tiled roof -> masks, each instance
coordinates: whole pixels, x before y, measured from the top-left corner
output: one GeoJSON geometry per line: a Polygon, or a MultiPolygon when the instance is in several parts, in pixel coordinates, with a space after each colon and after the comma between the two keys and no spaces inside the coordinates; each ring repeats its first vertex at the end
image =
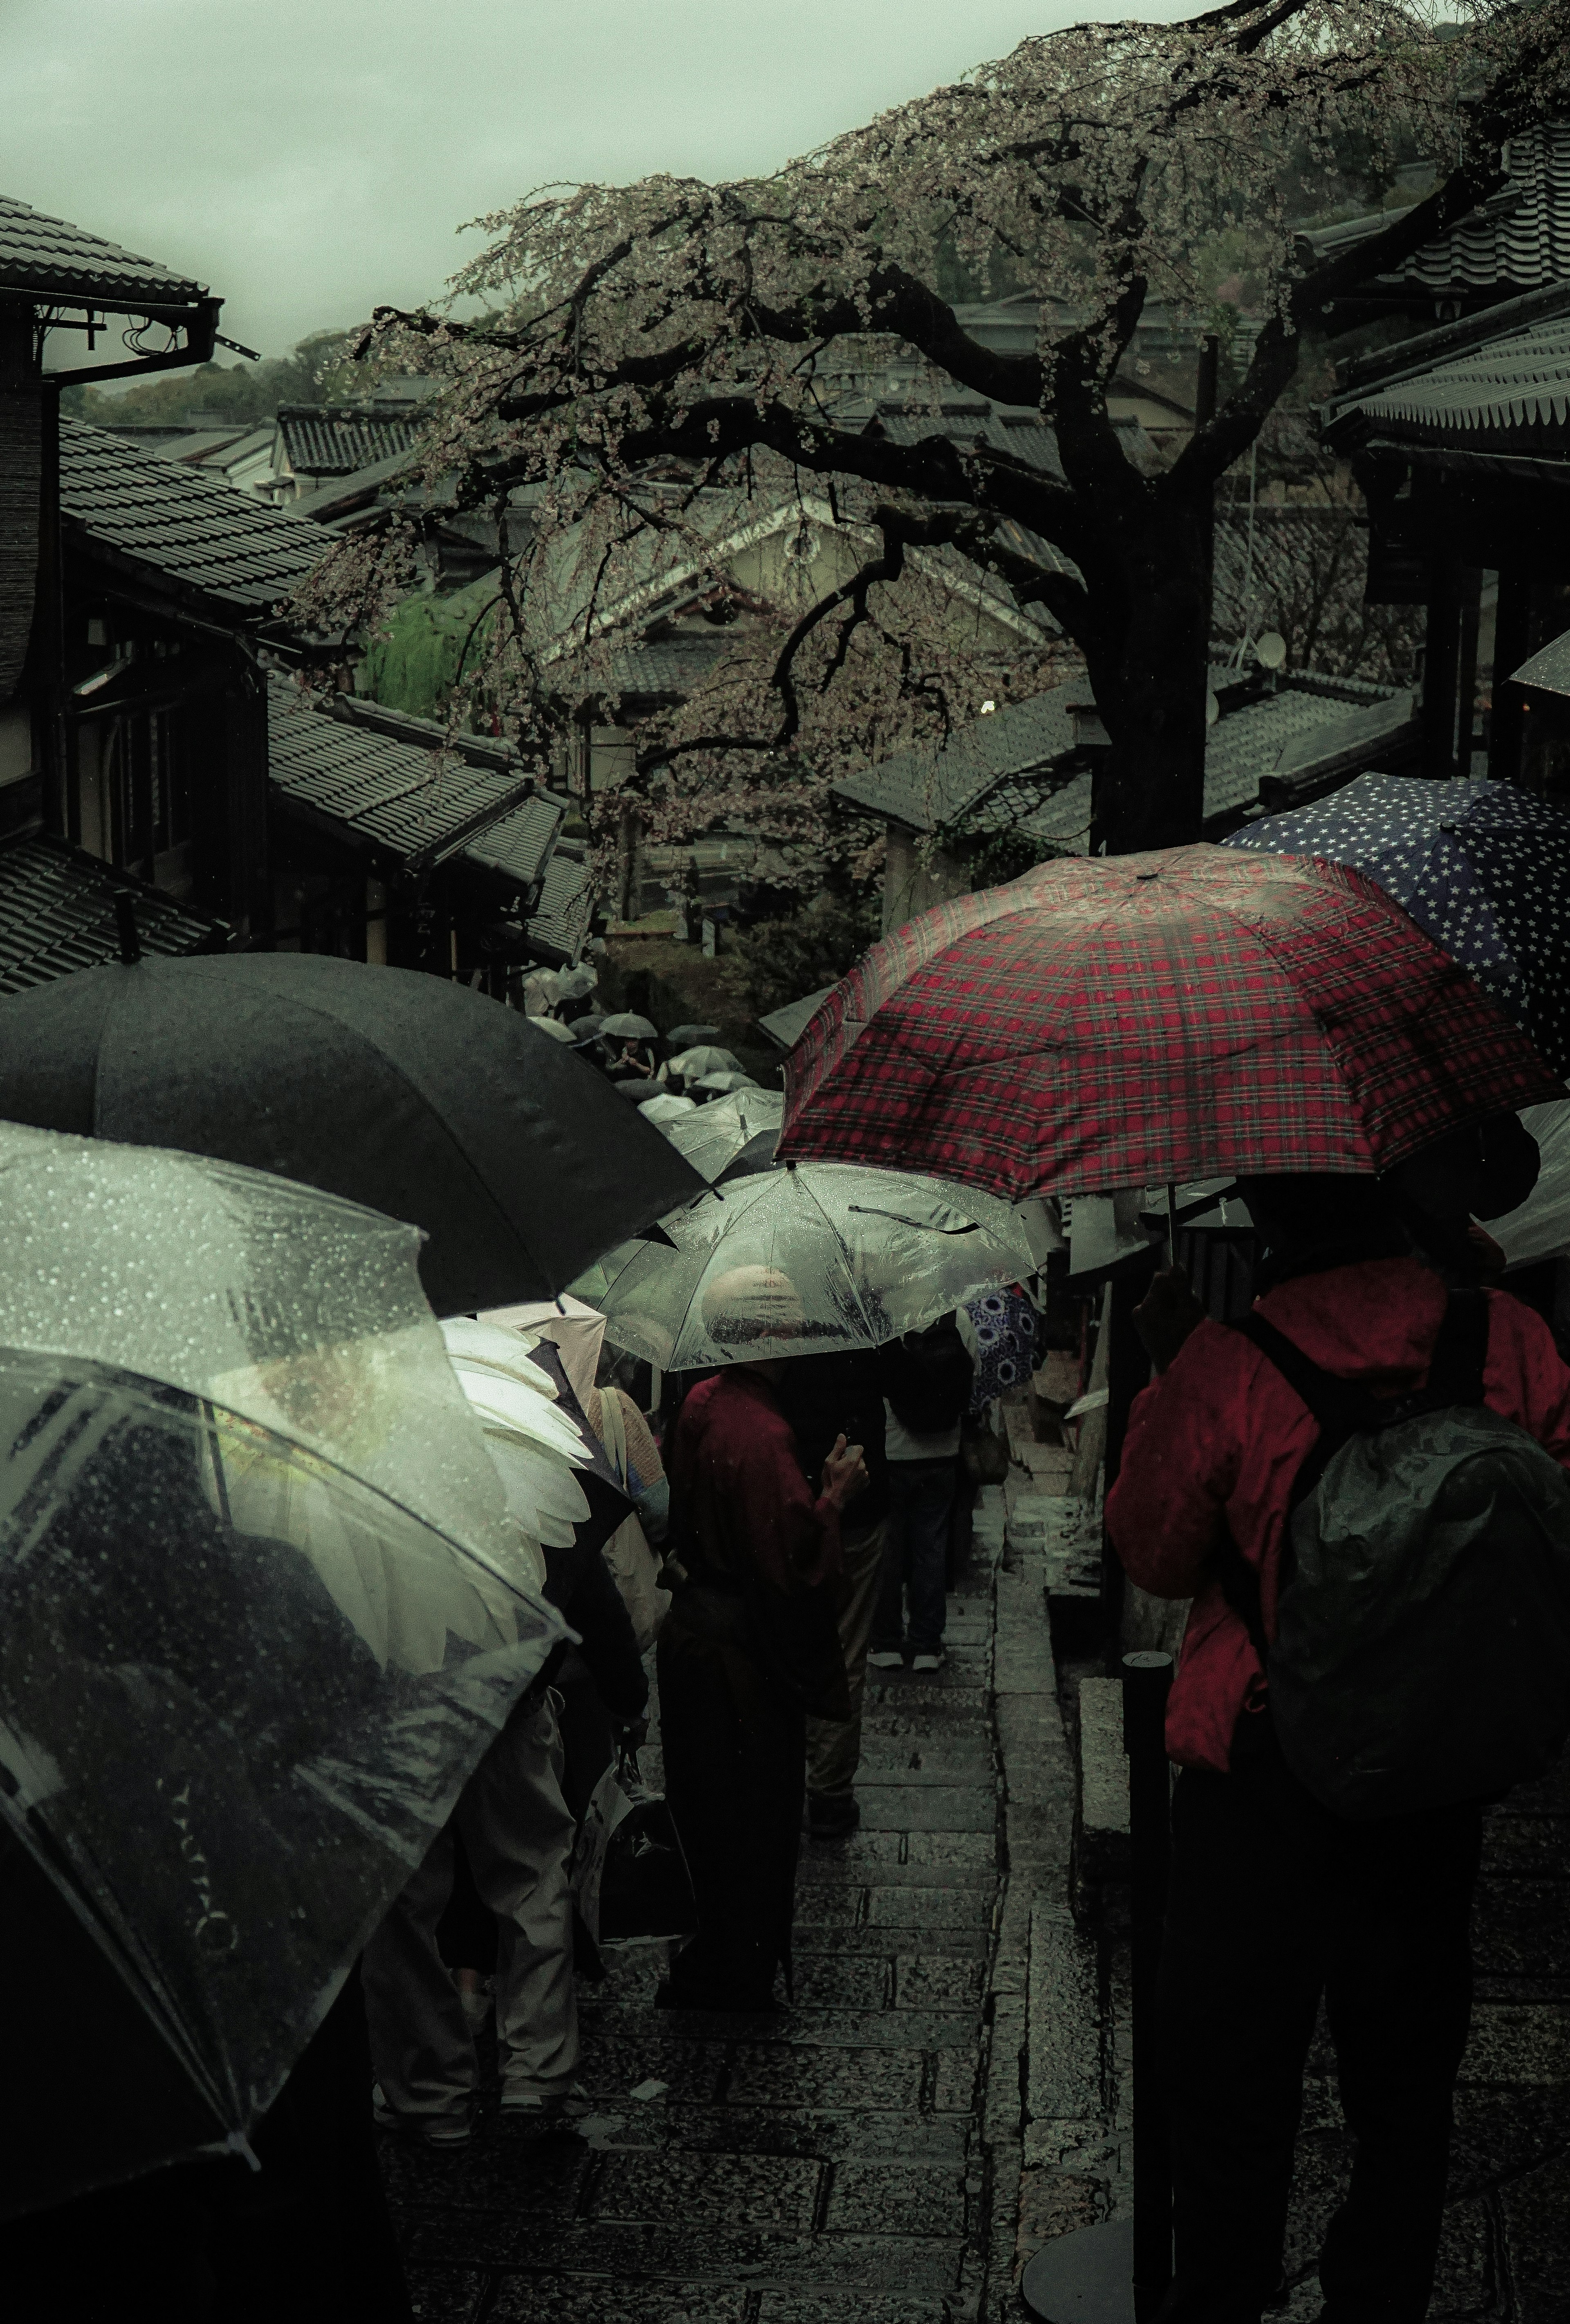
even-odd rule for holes
{"type": "Polygon", "coordinates": [[[277,420],[289,466],[297,475],[339,477],[408,453],[418,438],[408,417],[346,407],[287,406],[280,409],[277,420]]]}
{"type": "Polygon", "coordinates": [[[60,429],[60,488],[62,514],[95,545],[132,560],[161,582],[200,592],[224,608],[249,613],[262,613],[287,597],[325,551],[320,530],[235,491],[220,474],[195,469],[84,422],[61,417],[60,429]]]}
{"type": "MultiPolygon", "coordinates": [[[[962,822],[978,832],[1016,831],[1043,847],[1082,848],[1089,834],[1091,778],[1075,761],[1070,704],[1092,701],[1088,680],[1080,678],[972,723],[942,751],[906,752],[834,787],[838,797],[922,833],[962,822]]],[[[1389,752],[1413,721],[1413,697],[1358,681],[1299,671],[1275,691],[1223,709],[1207,739],[1204,814],[1207,820],[1236,813],[1259,799],[1262,782],[1280,781],[1297,794],[1346,762],[1367,764],[1369,752],[1389,752]]],[[[1236,673],[1217,666],[1211,680],[1222,699],[1239,684],[1236,673]]]]}
{"type": "Polygon", "coordinates": [[[676,636],[631,646],[609,657],[606,666],[605,690],[607,694],[684,696],[702,683],[731,650],[730,641],[722,630],[710,633],[676,636]]]}
{"type": "Polygon", "coordinates": [[[595,900],[590,872],[581,859],[557,851],[546,867],[538,907],[525,925],[525,935],[535,954],[555,964],[575,965],[590,933],[595,900]]]}
{"type": "MultiPolygon", "coordinates": [[[[1437,445],[1498,453],[1570,451],[1570,315],[1569,311],[1511,328],[1410,374],[1336,399],[1329,423],[1333,432],[1400,443],[1437,445]]],[[[1393,370],[1400,352],[1391,350],[1393,370]]],[[[1565,304],[1570,309],[1569,283],[1565,304]]]]}
{"type": "MultiPolygon", "coordinates": [[[[1423,246],[1399,269],[1374,279],[1365,289],[1415,291],[1439,299],[1523,292],[1570,277],[1570,123],[1538,124],[1510,142],[1510,181],[1499,193],[1438,240],[1423,246]]],[[[1304,236],[1318,255],[1327,258],[1370,238],[1406,213],[1394,209],[1345,222],[1304,236]]]]}
{"type": "Polygon", "coordinates": [[[1064,476],[1054,432],[1036,413],[997,407],[979,398],[959,397],[942,401],[936,411],[913,412],[890,402],[881,402],[865,431],[898,446],[912,446],[938,435],[961,445],[984,444],[1060,482],[1064,476]]]}
{"type": "Polygon", "coordinates": [[[66,221],[39,213],[20,200],[0,195],[0,290],[18,290],[36,300],[71,304],[81,303],[140,311],[140,304],[185,305],[207,296],[205,287],[66,221]]]}
{"type": "Polygon", "coordinates": [[[179,956],[224,948],[224,926],[198,918],[158,891],[50,837],[35,836],[0,850],[0,993],[15,992],[46,983],[78,969],[103,964],[121,957],[115,897],[132,893],[139,937],[147,954],[179,956]]]}
{"type": "Polygon", "coordinates": [[[374,724],[315,708],[289,684],[274,683],[269,698],[269,773],[284,806],[342,826],[344,837],[418,869],[442,862],[527,797],[531,779],[517,763],[473,765],[455,751],[443,751],[439,729],[434,744],[400,740],[374,724]]]}
{"type": "Polygon", "coordinates": [[[921,747],[900,752],[833,786],[839,797],[865,810],[926,832],[953,820],[996,782],[1058,759],[1073,746],[1070,703],[1091,699],[1088,680],[1069,682],[977,720],[954,734],[945,748],[921,747]]]}
{"type": "Polygon", "coordinates": [[[545,870],[567,813],[566,802],[541,791],[503,816],[464,846],[465,859],[515,883],[521,890],[532,889],[545,870]]]}

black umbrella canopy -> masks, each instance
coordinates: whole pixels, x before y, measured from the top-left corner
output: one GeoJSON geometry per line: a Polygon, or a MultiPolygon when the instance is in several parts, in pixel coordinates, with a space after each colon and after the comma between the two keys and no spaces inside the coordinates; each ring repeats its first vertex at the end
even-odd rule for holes
{"type": "Polygon", "coordinates": [[[420,1273],[430,1305],[445,1315],[551,1296],[602,1252],[702,1191],[702,1182],[652,1125],[641,1123],[597,1072],[500,1004],[439,977],[309,954],[250,954],[141,962],[88,969],[0,1002],[0,1117],[52,1130],[190,1151],[276,1172],[421,1226],[428,1235],[420,1273]]]}

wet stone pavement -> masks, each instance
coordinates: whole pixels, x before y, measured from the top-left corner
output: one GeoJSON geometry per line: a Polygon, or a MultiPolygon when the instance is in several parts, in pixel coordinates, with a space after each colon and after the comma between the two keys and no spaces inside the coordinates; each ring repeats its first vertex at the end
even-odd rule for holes
{"type": "MultiPolygon", "coordinates": [[[[869,1673],[859,1788],[863,1828],[843,1841],[803,1843],[798,1879],[794,2007],[766,2019],[655,2011],[657,1950],[623,1950],[603,1985],[581,1990],[587,2114],[551,2126],[500,2119],[492,2089],[472,2144],[443,2154],[383,2137],[383,2168],[418,2314],[440,2324],[883,2324],[975,2318],[980,2301],[988,2189],[980,2138],[985,1992],[998,1885],[998,1790],[989,1717],[992,1576],[982,1550],[950,1601],[947,1666],[933,1678],[869,1673]]],[[[658,1744],[651,1740],[642,1768],[658,1788],[658,1744]]]]}

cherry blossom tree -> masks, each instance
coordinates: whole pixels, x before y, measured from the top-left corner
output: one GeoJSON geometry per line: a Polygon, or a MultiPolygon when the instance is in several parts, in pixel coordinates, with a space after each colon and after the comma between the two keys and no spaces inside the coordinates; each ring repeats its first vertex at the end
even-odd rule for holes
{"type": "MultiPolygon", "coordinates": [[[[858,557],[828,587],[765,610],[730,674],[640,742],[637,774],[654,816],[675,825],[741,798],[756,820],[819,825],[826,770],[970,715],[999,680],[996,647],[969,650],[951,616],[960,568],[1047,614],[1083,656],[1111,741],[1097,825],[1112,851],[1189,840],[1201,822],[1214,487],[1252,443],[1297,372],[1305,333],[1360,281],[1389,272],[1500,189],[1509,135],[1570,99],[1570,0],[1447,0],[1445,23],[1423,0],[1231,0],[1178,24],[1089,23],[1025,42],[1008,57],[832,141],[765,180],[712,186],[672,178],[544,189],[482,223],[491,238],[440,312],[378,312],[364,352],[436,372],[426,466],[505,519],[521,485],[532,500],[528,542],[504,559],[477,682],[520,736],[542,738],[593,685],[609,604],[665,558],[702,566],[714,494],[831,496],[858,557]],[[1152,464],[1108,412],[1109,390],[1152,306],[1199,342],[1228,339],[1243,249],[1258,325],[1224,345],[1221,390],[1176,454],[1152,464]],[[1414,152],[1443,157],[1434,190],[1357,245],[1316,261],[1293,219],[1345,198],[1349,146],[1377,184],[1414,152]],[[969,334],[934,284],[941,266],[1033,284],[1041,300],[1035,350],[1002,354],[969,334]],[[1056,465],[941,424],[956,386],[999,405],[1038,410],[1055,436],[1056,465]],[[896,346],[915,353],[921,428],[880,434],[846,391],[896,346]]],[[[309,606],[324,630],[387,601],[404,541],[346,546],[317,576],[309,606]]]]}

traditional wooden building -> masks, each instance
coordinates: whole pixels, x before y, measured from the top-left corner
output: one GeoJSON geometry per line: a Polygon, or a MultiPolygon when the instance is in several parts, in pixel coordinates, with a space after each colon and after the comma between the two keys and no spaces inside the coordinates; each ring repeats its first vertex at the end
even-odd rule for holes
{"type": "Polygon", "coordinates": [[[455,976],[502,998],[511,973],[534,958],[526,925],[543,904],[547,872],[567,808],[505,743],[459,734],[345,694],[319,704],[276,678],[269,694],[269,774],[273,813],[273,941],[279,948],[318,951],[455,976]]]}
{"type": "MultiPolygon", "coordinates": [[[[1034,862],[1096,852],[1096,782],[1106,740],[1088,681],[1080,678],[975,720],[941,748],[909,749],[838,783],[834,791],[848,807],[883,821],[886,835],[883,926],[885,934],[945,898],[1015,875],[1034,862]]],[[[1251,817],[1319,797],[1372,766],[1396,771],[1411,763],[1419,734],[1412,694],[1303,670],[1281,674],[1217,665],[1210,673],[1214,715],[1207,747],[1204,835],[1219,839],[1251,817]]]]}
{"type": "MultiPolygon", "coordinates": [[[[234,899],[228,882],[193,869],[207,843],[206,803],[175,770],[167,742],[175,696],[188,674],[173,632],[155,646],[151,631],[123,618],[124,571],[89,577],[71,481],[63,492],[60,392],[78,378],[104,381],[200,364],[213,355],[221,302],[202,284],[9,197],[0,197],[0,990],[14,990],[116,954],[124,899],[131,899],[140,941],[148,951],[181,953],[225,943],[234,899]],[[96,745],[109,727],[128,739],[101,763],[96,745]]],[[[68,421],[66,467],[78,439],[68,421]]]]}
{"type": "Polygon", "coordinates": [[[1345,366],[1324,419],[1327,441],[1351,459],[1370,511],[1369,596],[1426,605],[1422,772],[1438,776],[1486,770],[1498,779],[1547,779],[1532,740],[1530,696],[1511,677],[1528,657],[1570,625],[1570,280],[1497,305],[1345,366]]]}
{"type": "Polygon", "coordinates": [[[232,489],[221,477],[192,469],[85,423],[66,420],[60,429],[62,681],[58,704],[58,830],[75,845],[229,927],[237,944],[270,941],[272,921],[269,828],[266,658],[286,649],[293,636],[284,607],[321,552],[315,530],[232,489]]]}

